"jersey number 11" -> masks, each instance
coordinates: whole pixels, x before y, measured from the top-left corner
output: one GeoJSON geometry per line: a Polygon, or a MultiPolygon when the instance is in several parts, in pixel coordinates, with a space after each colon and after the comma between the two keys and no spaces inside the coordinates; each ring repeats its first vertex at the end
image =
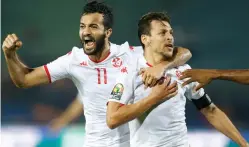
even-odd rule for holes
{"type": "Polygon", "coordinates": [[[106,68],[96,68],[98,76],[98,84],[102,84],[101,81],[103,82],[101,79],[101,75],[103,74],[104,74],[104,84],[107,84],[107,72],[106,68]],[[101,74],[101,73],[102,73],[102,74],[101,74]]]}

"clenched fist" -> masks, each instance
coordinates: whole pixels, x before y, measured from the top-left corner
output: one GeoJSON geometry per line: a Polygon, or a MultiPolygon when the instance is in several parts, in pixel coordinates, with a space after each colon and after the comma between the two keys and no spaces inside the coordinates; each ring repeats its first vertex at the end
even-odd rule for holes
{"type": "Polygon", "coordinates": [[[16,35],[17,34],[9,34],[5,39],[3,43],[2,48],[4,52],[4,53],[8,54],[14,52],[22,46],[22,42],[20,41],[16,35]]]}

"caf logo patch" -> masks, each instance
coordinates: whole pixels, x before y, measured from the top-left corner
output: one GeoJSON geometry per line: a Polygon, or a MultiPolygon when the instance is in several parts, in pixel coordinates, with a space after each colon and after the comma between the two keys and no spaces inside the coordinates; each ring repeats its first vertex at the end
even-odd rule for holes
{"type": "Polygon", "coordinates": [[[122,96],[124,90],[124,86],[120,83],[119,83],[117,84],[116,84],[111,93],[112,97],[110,98],[113,99],[120,100],[122,96]]]}

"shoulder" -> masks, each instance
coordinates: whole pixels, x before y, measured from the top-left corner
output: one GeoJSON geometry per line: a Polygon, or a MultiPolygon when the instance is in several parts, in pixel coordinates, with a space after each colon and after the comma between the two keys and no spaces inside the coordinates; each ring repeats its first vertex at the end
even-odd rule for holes
{"type": "Polygon", "coordinates": [[[182,72],[188,69],[191,69],[191,66],[189,64],[185,64],[181,66],[178,66],[177,69],[182,72]]]}
{"type": "MultiPolygon", "coordinates": [[[[173,68],[166,71],[165,75],[170,75],[174,77],[178,77],[178,78],[182,76],[182,72],[183,72],[188,69],[192,69],[191,68],[188,64],[184,64],[184,65],[173,68]]],[[[180,81],[182,81],[181,79],[180,81]]]]}
{"type": "Polygon", "coordinates": [[[88,56],[84,53],[83,48],[79,48],[75,46],[74,46],[71,51],[67,53],[67,55],[71,62],[72,61],[78,61],[87,60],[88,58],[88,56]]]}
{"type": "Polygon", "coordinates": [[[125,42],[124,43],[119,45],[115,44],[112,45],[115,46],[118,53],[118,54],[122,55],[120,54],[129,54],[131,56],[143,55],[143,48],[140,46],[134,46],[130,45],[127,41],[125,42]]]}
{"type": "Polygon", "coordinates": [[[74,47],[70,50],[70,51],[63,55],[59,57],[55,60],[49,63],[59,64],[57,63],[62,64],[65,66],[67,65],[70,66],[71,64],[78,63],[80,61],[87,59],[88,56],[84,54],[84,52],[82,48],[74,47]]]}

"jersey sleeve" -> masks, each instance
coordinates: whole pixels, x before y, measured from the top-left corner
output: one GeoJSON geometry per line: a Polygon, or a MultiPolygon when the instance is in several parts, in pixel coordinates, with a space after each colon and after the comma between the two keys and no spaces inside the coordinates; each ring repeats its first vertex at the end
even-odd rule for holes
{"type": "Polygon", "coordinates": [[[130,46],[129,49],[130,47],[130,51],[137,55],[141,55],[142,56],[144,52],[143,48],[141,47],[143,46],[130,46]]]}
{"type": "Polygon", "coordinates": [[[185,96],[190,100],[192,101],[193,100],[197,100],[204,96],[205,92],[203,88],[199,89],[198,91],[194,91],[194,89],[198,84],[198,82],[194,82],[190,84],[189,84],[186,90],[185,96]]]}
{"type": "MultiPolygon", "coordinates": [[[[188,99],[192,101],[193,100],[197,100],[204,96],[205,92],[203,88],[202,88],[197,91],[194,90],[194,88],[200,83],[196,82],[193,82],[187,85],[186,86],[186,90],[185,95],[188,99]]],[[[190,69],[192,68],[188,65],[184,65],[186,66],[186,69],[190,69]]]]}
{"type": "Polygon", "coordinates": [[[120,45],[120,47],[121,53],[125,52],[133,56],[135,55],[136,56],[143,56],[144,51],[142,47],[143,46],[133,46],[131,45],[127,42],[126,42],[120,45]]]}
{"type": "Polygon", "coordinates": [[[123,104],[127,104],[131,101],[134,96],[134,88],[133,84],[134,78],[133,74],[128,72],[128,74],[120,73],[116,81],[116,83],[114,87],[108,100],[108,102],[112,101],[117,102],[123,104]]]}
{"type": "MultiPolygon", "coordinates": [[[[202,88],[197,91],[194,90],[194,88],[200,83],[196,82],[193,82],[185,86],[186,89],[185,94],[186,98],[187,98],[195,105],[198,110],[200,110],[209,106],[210,106],[211,103],[212,105],[212,100],[210,98],[205,92],[203,88],[202,88]]],[[[192,68],[188,65],[184,65],[184,70],[189,69],[190,69],[192,68]]],[[[187,78],[186,80],[188,80],[187,78]]]]}
{"type": "Polygon", "coordinates": [[[78,92],[76,96],[76,100],[77,98],[83,105],[83,99],[79,92],[78,92]]]}
{"type": "Polygon", "coordinates": [[[46,72],[50,82],[51,83],[64,78],[70,78],[69,70],[70,62],[72,54],[72,52],[67,53],[66,55],[62,56],[51,62],[46,65],[44,65],[44,68],[46,72]]]}

